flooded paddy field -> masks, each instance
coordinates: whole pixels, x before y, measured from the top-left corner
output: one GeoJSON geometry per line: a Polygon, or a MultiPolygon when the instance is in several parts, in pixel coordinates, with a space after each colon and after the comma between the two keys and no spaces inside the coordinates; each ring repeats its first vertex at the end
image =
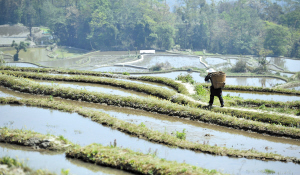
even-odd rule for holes
{"type": "Polygon", "coordinates": [[[131,174],[124,171],[119,170],[107,167],[104,167],[97,165],[86,163],[78,160],[70,159],[66,158],[64,153],[48,151],[42,150],[44,151],[31,150],[33,149],[27,147],[8,144],[0,143],[0,156],[8,156],[12,158],[16,158],[22,162],[23,161],[28,166],[36,170],[39,169],[46,169],[50,171],[55,173],[60,174],[62,169],[66,170],[69,169],[71,174],[101,174],[106,175],[110,174],[121,175],[127,175],[131,174]]]}
{"type": "Polygon", "coordinates": [[[299,170],[299,165],[292,163],[288,163],[269,161],[264,161],[251,159],[237,158],[232,158],[221,156],[216,156],[175,148],[170,148],[166,146],[149,142],[142,139],[134,138],[120,132],[93,122],[76,114],[73,114],[51,110],[32,107],[17,106],[11,105],[1,105],[1,111],[5,111],[6,121],[1,121],[1,125],[3,126],[13,123],[13,128],[27,128],[44,134],[51,133],[49,134],[61,135],[73,142],[82,145],[86,145],[92,143],[100,143],[104,145],[109,145],[109,143],[116,139],[117,145],[126,148],[128,148],[148,154],[150,147],[152,151],[157,150],[157,157],[164,158],[167,160],[174,160],[210,169],[215,169],[226,173],[237,174],[235,173],[248,174],[263,174],[261,171],[265,169],[271,169],[278,173],[297,173],[299,170]]]}
{"type": "MultiPolygon", "coordinates": [[[[166,146],[135,137],[130,136],[119,131],[96,123],[75,113],[67,113],[54,110],[32,107],[9,105],[0,105],[0,127],[6,126],[11,128],[18,129],[24,128],[45,134],[62,135],[74,143],[84,146],[93,143],[99,143],[105,145],[110,145],[116,138],[117,146],[120,147],[129,148],[146,154],[150,152],[155,153],[159,158],[163,158],[167,160],[174,160],[210,169],[215,169],[221,172],[233,174],[264,174],[262,170],[269,169],[274,171],[278,174],[297,174],[300,170],[300,166],[291,162],[286,162],[264,161],[254,159],[232,158],[225,156],[218,156],[166,146]]],[[[163,133],[165,132],[175,136],[177,132],[186,131],[186,140],[193,142],[214,146],[215,145],[228,148],[243,150],[253,150],[266,153],[277,153],[285,156],[300,157],[300,142],[297,140],[271,136],[250,132],[199,122],[182,119],[175,116],[170,116],[127,108],[123,108],[111,106],[53,98],[53,100],[79,107],[100,111],[121,120],[138,125],[142,124],[146,127],[163,133]]],[[[43,81],[37,80],[36,82],[49,85],[67,87],[84,90],[126,96],[136,96],[139,98],[147,98],[148,95],[110,86],[105,86],[89,83],[78,83],[54,81],[43,81]]],[[[231,85],[256,86],[263,87],[273,87],[278,84],[284,84],[285,81],[273,78],[253,77],[227,77],[226,84],[231,85]]],[[[248,99],[258,99],[280,101],[300,101],[299,96],[264,93],[256,93],[241,91],[230,91],[224,90],[222,95],[238,96],[248,99]]],[[[203,83],[205,79],[197,72],[178,71],[176,72],[153,74],[130,74],[134,76],[157,76],[175,79],[178,75],[189,73],[196,82],[203,83]]],[[[35,96],[16,92],[0,87],[0,97],[35,98],[50,98],[47,96],[35,96]]],[[[124,79],[116,79],[128,82],[134,82],[156,87],[167,88],[166,86],[155,83],[146,82],[124,79]]],[[[172,60],[177,58],[158,59],[152,56],[158,62],[171,60],[170,64],[179,66],[181,58],[179,56],[178,63],[172,60]]],[[[97,56],[94,58],[100,60],[109,55],[109,52],[104,53],[98,52],[104,56],[97,56]]],[[[68,162],[72,162],[76,160],[67,159],[61,153],[61,159],[68,162]]],[[[58,172],[61,168],[74,170],[67,165],[52,171],[58,172]]],[[[211,58],[216,60],[220,59],[217,64],[221,64],[224,60],[220,58],[211,58]]],[[[156,63],[148,61],[145,65],[155,65],[156,63]]],[[[106,174],[99,170],[94,172],[106,174]]],[[[128,60],[123,57],[118,60],[128,60]]],[[[82,162],[77,161],[80,167],[82,162]]],[[[44,160],[46,158],[35,158],[44,160]]],[[[84,167],[83,169],[93,169],[84,167]]],[[[15,157],[13,153],[11,157],[15,157]]]]}
{"type": "Polygon", "coordinates": [[[290,101],[298,101],[300,100],[300,96],[291,95],[285,94],[272,93],[262,92],[255,92],[243,91],[223,90],[223,96],[229,95],[230,96],[237,96],[241,97],[245,99],[253,99],[268,100],[285,102],[290,101]]]}
{"type": "Polygon", "coordinates": [[[127,96],[131,96],[141,98],[147,98],[148,96],[148,94],[143,93],[116,87],[112,86],[98,84],[90,83],[71,82],[53,81],[35,80],[35,82],[46,85],[51,85],[56,86],[67,87],[82,90],[105,93],[115,95],[127,96]]]}

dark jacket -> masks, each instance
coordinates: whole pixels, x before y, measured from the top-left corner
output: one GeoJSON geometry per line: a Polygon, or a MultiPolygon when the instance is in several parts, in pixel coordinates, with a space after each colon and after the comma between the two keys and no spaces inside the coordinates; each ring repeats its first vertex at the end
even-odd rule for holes
{"type": "MultiPolygon", "coordinates": [[[[220,88],[216,89],[212,86],[214,85],[211,85],[210,89],[211,95],[216,96],[222,96],[222,89],[220,88]]],[[[210,81],[212,83],[212,79],[211,78],[212,74],[210,73],[205,77],[205,81],[210,81]]]]}

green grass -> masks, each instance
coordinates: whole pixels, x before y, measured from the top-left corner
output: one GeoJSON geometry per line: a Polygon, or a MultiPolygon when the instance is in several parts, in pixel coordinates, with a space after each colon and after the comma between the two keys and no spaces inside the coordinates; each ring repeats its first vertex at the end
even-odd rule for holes
{"type": "Polygon", "coordinates": [[[264,169],[266,170],[262,171],[262,173],[269,174],[275,174],[275,171],[268,169],[264,169]]]}
{"type": "Polygon", "coordinates": [[[223,174],[214,170],[210,170],[190,165],[183,163],[178,163],[175,161],[168,161],[164,159],[159,158],[150,154],[145,154],[133,151],[129,149],[125,149],[117,147],[103,146],[99,144],[92,144],[82,148],[78,148],[68,151],[66,154],[67,157],[74,158],[106,166],[111,166],[120,169],[124,169],[131,172],[139,174],[179,174],[183,173],[188,174],[205,174],[209,175],[218,174],[223,174]]]}
{"type": "Polygon", "coordinates": [[[56,137],[52,135],[48,135],[46,136],[30,130],[18,129],[10,129],[6,127],[2,128],[0,128],[0,138],[1,140],[5,140],[6,143],[11,143],[21,145],[26,145],[26,141],[30,139],[31,138],[37,138],[41,140],[49,139],[50,138],[54,138],[55,140],[50,143],[50,147],[47,149],[56,150],[65,150],[65,149],[70,147],[73,146],[67,139],[59,137],[60,138],[56,138],[56,137]]]}

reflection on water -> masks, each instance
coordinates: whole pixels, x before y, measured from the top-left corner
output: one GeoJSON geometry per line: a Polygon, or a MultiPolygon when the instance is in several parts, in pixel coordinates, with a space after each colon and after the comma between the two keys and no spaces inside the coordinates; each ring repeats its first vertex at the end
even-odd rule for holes
{"type": "MultiPolygon", "coordinates": [[[[231,85],[250,86],[269,87],[273,87],[278,84],[283,84],[286,82],[285,81],[278,79],[274,78],[258,77],[226,77],[226,85],[231,85]]],[[[196,82],[200,83],[204,83],[204,76],[207,74],[204,74],[200,76],[200,73],[194,72],[190,73],[185,71],[177,71],[175,72],[164,73],[152,74],[133,74],[133,76],[154,76],[170,78],[174,80],[178,75],[183,74],[183,75],[190,74],[196,82]]]]}
{"type": "Polygon", "coordinates": [[[199,57],[183,56],[170,55],[160,56],[152,56],[146,55],[148,56],[145,56],[143,61],[135,63],[133,64],[136,65],[141,66],[149,68],[157,64],[158,63],[166,63],[166,62],[170,63],[171,67],[178,68],[186,67],[187,66],[191,67],[204,68],[204,67],[200,62],[199,57]]]}
{"type": "Polygon", "coordinates": [[[207,58],[204,58],[204,61],[209,65],[214,65],[224,63],[228,62],[226,61],[228,60],[224,60],[220,58],[209,57],[205,57],[207,58]]]}
{"type": "MultiPolygon", "coordinates": [[[[20,51],[19,56],[22,60],[23,61],[29,62],[33,62],[46,61],[51,59],[46,55],[49,53],[45,48],[28,48],[27,51],[28,52],[20,51]]],[[[11,50],[4,51],[4,53],[14,55],[16,51],[13,49],[11,50]]]]}
{"type": "Polygon", "coordinates": [[[277,85],[278,84],[284,84],[285,82],[285,81],[278,79],[274,78],[260,77],[226,77],[226,85],[232,85],[249,86],[267,87],[273,87],[277,85]]]}
{"type": "Polygon", "coordinates": [[[111,67],[102,67],[94,69],[91,71],[107,72],[149,72],[149,70],[147,69],[140,69],[128,67],[113,66],[111,67]]]}
{"type": "Polygon", "coordinates": [[[35,64],[25,63],[6,63],[3,65],[7,66],[18,67],[29,67],[38,68],[41,66],[33,65],[35,64]]]}
{"type": "Polygon", "coordinates": [[[200,73],[196,72],[179,71],[175,71],[177,72],[162,73],[152,74],[132,74],[132,76],[150,76],[161,77],[170,78],[174,80],[175,80],[176,77],[181,74],[184,75],[188,74],[191,75],[196,82],[203,83],[205,82],[203,77],[200,76],[200,73]]]}
{"type": "Polygon", "coordinates": [[[293,87],[287,89],[297,90],[300,91],[300,86],[296,86],[298,87],[293,87]]]}
{"type": "Polygon", "coordinates": [[[268,57],[267,60],[272,62],[269,63],[272,63],[280,67],[292,72],[296,72],[300,71],[300,66],[299,68],[300,62],[300,60],[296,60],[290,59],[283,57],[268,57]]]}
{"type": "Polygon", "coordinates": [[[50,171],[55,173],[60,174],[62,169],[69,169],[71,174],[115,174],[117,175],[122,174],[126,175],[131,173],[123,172],[123,171],[110,168],[87,163],[77,160],[67,159],[64,153],[58,153],[47,151],[38,152],[26,147],[0,143],[0,153],[1,157],[4,156],[8,156],[12,158],[16,158],[20,161],[25,161],[26,165],[35,170],[40,169],[46,169],[50,171]]]}
{"type": "Polygon", "coordinates": [[[230,94],[230,96],[237,96],[241,97],[245,99],[253,99],[268,100],[279,101],[283,102],[292,101],[298,101],[300,100],[300,96],[289,95],[285,95],[274,93],[258,92],[254,92],[236,91],[224,90],[223,93],[224,97],[225,96],[228,94],[230,94]]]}

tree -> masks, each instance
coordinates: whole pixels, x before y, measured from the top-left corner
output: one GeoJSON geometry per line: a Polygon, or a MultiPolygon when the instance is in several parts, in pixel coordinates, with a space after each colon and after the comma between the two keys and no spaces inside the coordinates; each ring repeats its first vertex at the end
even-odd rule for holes
{"type": "Polygon", "coordinates": [[[0,66],[2,66],[5,62],[4,58],[3,57],[3,52],[0,51],[0,66]]]}
{"type": "Polygon", "coordinates": [[[14,61],[19,61],[19,57],[18,56],[20,51],[22,50],[26,52],[27,50],[28,45],[29,47],[29,43],[20,42],[18,45],[14,40],[13,40],[11,47],[14,47],[16,50],[16,54],[14,56],[14,61]]]}
{"type": "Polygon", "coordinates": [[[266,22],[266,34],[264,44],[264,48],[269,50],[273,51],[274,54],[278,56],[285,55],[287,54],[289,49],[291,46],[289,45],[290,35],[291,35],[288,28],[271,22],[266,22]]]}
{"type": "Polygon", "coordinates": [[[269,61],[268,63],[267,58],[267,56],[273,54],[273,51],[264,49],[261,49],[259,52],[259,56],[260,56],[258,60],[258,62],[260,65],[260,67],[258,69],[259,72],[266,72],[267,70],[267,65],[271,62],[269,61]]]}

